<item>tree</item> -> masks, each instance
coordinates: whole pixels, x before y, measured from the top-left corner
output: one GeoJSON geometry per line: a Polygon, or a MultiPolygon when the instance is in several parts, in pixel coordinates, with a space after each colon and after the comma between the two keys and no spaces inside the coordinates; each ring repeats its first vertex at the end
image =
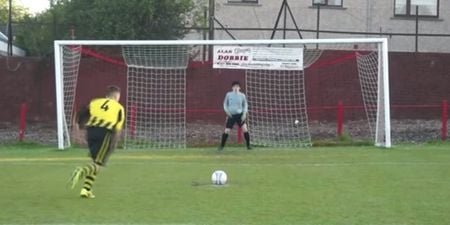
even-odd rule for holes
{"type": "Polygon", "coordinates": [[[125,40],[176,39],[181,38],[186,34],[186,30],[182,28],[188,23],[197,20],[199,14],[196,10],[194,0],[80,0],[58,0],[53,7],[45,12],[34,17],[29,17],[25,18],[26,24],[36,24],[29,26],[22,31],[18,40],[21,46],[29,50],[30,54],[45,55],[50,54],[52,50],[52,41],[55,39],[71,39],[70,29],[74,28],[77,39],[88,39],[93,40],[97,39],[114,40],[122,39],[125,40]],[[37,23],[42,26],[36,26],[37,23]]]}
{"type": "MultiPolygon", "coordinates": [[[[11,1],[13,2],[12,7],[12,17],[13,21],[19,21],[28,14],[28,10],[24,7],[23,6],[16,3],[18,1],[11,1]]],[[[7,24],[8,20],[9,10],[9,0],[0,0],[0,23],[3,24],[7,24]]]]}

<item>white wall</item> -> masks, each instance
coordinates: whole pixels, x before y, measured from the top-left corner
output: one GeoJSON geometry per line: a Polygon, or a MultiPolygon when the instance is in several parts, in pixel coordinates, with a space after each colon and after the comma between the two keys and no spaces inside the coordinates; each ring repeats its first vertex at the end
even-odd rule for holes
{"type": "MultiPolygon", "coordinates": [[[[27,53],[23,50],[15,46],[13,46],[13,56],[25,56],[26,54],[27,53]]],[[[0,55],[5,56],[7,55],[7,51],[8,47],[7,43],[3,42],[0,41],[0,55]]]]}

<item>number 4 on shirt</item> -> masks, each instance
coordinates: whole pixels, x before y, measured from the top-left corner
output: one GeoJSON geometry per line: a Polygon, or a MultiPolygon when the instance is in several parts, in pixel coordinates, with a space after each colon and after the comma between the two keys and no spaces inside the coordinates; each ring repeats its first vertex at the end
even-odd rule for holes
{"type": "Polygon", "coordinates": [[[101,106],[101,109],[105,110],[103,111],[108,111],[109,107],[108,105],[109,101],[110,100],[106,100],[101,106]]]}

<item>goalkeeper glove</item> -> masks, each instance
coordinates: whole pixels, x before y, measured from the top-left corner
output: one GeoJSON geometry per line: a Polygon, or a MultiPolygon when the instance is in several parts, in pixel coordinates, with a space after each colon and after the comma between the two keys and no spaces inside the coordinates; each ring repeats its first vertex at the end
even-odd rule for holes
{"type": "Polygon", "coordinates": [[[228,118],[229,116],[231,118],[232,117],[231,113],[230,113],[227,111],[225,111],[225,112],[228,118]]]}
{"type": "Polygon", "coordinates": [[[241,121],[244,122],[246,119],[246,114],[244,113],[241,117],[241,121]]]}

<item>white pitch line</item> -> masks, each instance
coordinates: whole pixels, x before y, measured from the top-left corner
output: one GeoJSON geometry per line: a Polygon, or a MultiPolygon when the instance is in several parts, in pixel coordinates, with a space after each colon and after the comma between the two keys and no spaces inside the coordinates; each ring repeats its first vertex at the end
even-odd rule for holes
{"type": "MultiPolygon", "coordinates": [[[[130,156],[114,155],[113,158],[116,159],[120,159],[143,160],[181,160],[204,159],[212,159],[216,156],[205,156],[201,155],[187,156],[156,156],[142,155],[130,156]]],[[[35,158],[17,157],[11,158],[0,158],[0,162],[31,162],[54,161],[73,161],[88,160],[90,157],[39,157],[35,158]]],[[[225,156],[225,158],[230,159],[234,158],[238,159],[241,157],[235,156],[225,156]]]]}
{"type": "Polygon", "coordinates": [[[116,224],[104,223],[100,224],[86,223],[80,223],[82,224],[76,223],[35,223],[17,224],[1,224],[0,222],[0,225],[197,225],[192,223],[188,223],[178,224],[179,223],[160,224],[134,223],[124,223],[116,224]]]}
{"type": "MultiPolygon", "coordinates": [[[[178,224],[178,223],[157,224],[151,223],[126,223],[116,224],[104,223],[100,224],[84,223],[80,224],[76,223],[53,223],[49,224],[43,223],[29,223],[25,224],[0,224],[1,225],[199,225],[199,224],[191,223],[178,224]]],[[[321,224],[315,223],[297,223],[295,224],[285,224],[288,225],[331,225],[329,224],[325,224],[319,223],[321,224]]],[[[409,225],[405,223],[390,223],[388,224],[364,224],[367,225],[409,225]]],[[[219,224],[215,223],[211,225],[237,225],[235,224],[219,224]]],[[[239,225],[245,225],[247,224],[239,223],[239,225]]],[[[201,224],[202,225],[209,225],[207,224],[201,224]]]]}
{"type": "MultiPolygon", "coordinates": [[[[310,167],[340,167],[363,166],[437,166],[450,166],[450,162],[417,161],[401,162],[385,162],[326,162],[322,163],[312,162],[291,162],[269,163],[262,163],[254,162],[256,163],[240,162],[221,162],[221,164],[229,165],[252,166],[287,166],[310,167]]],[[[5,164],[26,165],[67,165],[67,162],[74,161],[88,161],[89,157],[75,157],[57,158],[52,158],[0,158],[0,162],[5,164]]],[[[117,156],[112,158],[112,164],[148,164],[142,161],[155,160],[169,160],[173,159],[180,160],[205,159],[211,158],[206,156],[196,157],[188,156],[190,157],[158,156],[117,156]],[[117,161],[122,159],[130,160],[134,161],[117,161]]],[[[204,164],[202,165],[212,164],[217,165],[216,161],[210,163],[206,161],[199,162],[185,161],[176,161],[176,163],[185,164],[204,164]]],[[[158,164],[170,164],[174,161],[166,161],[164,162],[158,162],[158,164]]]]}

